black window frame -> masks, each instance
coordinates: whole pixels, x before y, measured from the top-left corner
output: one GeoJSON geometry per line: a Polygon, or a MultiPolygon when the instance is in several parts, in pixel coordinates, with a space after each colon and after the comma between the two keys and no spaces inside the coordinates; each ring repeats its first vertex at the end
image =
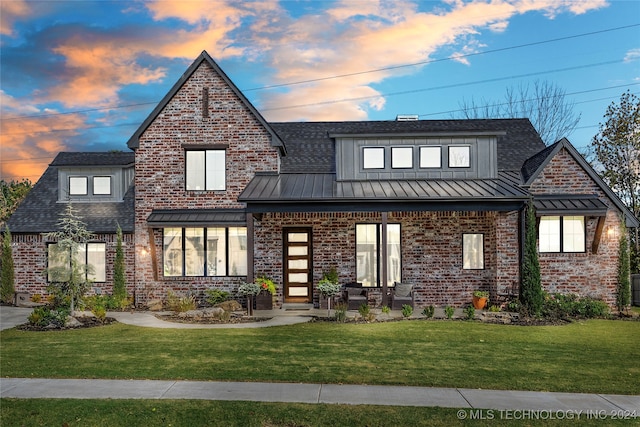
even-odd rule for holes
{"type": "MultiPolygon", "coordinates": [[[[378,222],[360,222],[355,224],[355,247],[356,279],[358,279],[357,275],[358,273],[357,266],[358,248],[357,225],[376,225],[376,258],[377,262],[376,269],[376,286],[367,286],[368,289],[379,289],[383,288],[381,280],[382,264],[380,261],[382,242],[382,224],[378,222]]],[[[400,262],[400,280],[396,280],[402,282],[403,263],[402,250],[402,224],[399,222],[391,222],[386,225],[396,225],[399,227],[400,243],[399,242],[400,250],[399,256],[400,262]]],[[[393,287],[396,281],[391,280],[391,284],[386,285],[389,288],[393,287]]]]}
{"type": "MultiPolygon", "coordinates": [[[[84,265],[88,265],[88,253],[89,255],[88,246],[90,244],[102,244],[104,247],[104,255],[105,277],[103,281],[99,281],[88,278],[89,272],[85,270],[85,280],[90,281],[91,279],[91,283],[107,283],[107,247],[106,242],[100,241],[89,241],[84,243],[85,247],[85,254],[84,265]]],[[[46,242],[47,250],[47,270],[50,268],[49,263],[49,247],[52,245],[57,245],[59,242],[46,242]]],[[[68,268],[71,269],[71,250],[69,249],[68,259],[69,264],[68,268]]],[[[49,278],[49,274],[46,274],[46,283],[54,283],[49,278]]]]}
{"type": "Polygon", "coordinates": [[[221,147],[216,146],[204,148],[185,148],[184,156],[184,185],[185,191],[193,192],[214,191],[227,191],[227,147],[226,145],[221,147]],[[207,153],[208,151],[224,152],[224,186],[220,189],[207,189],[207,153]],[[203,177],[204,181],[204,189],[190,189],[187,187],[188,183],[188,172],[189,174],[187,158],[189,152],[200,152],[204,153],[203,177]]]}
{"type": "Polygon", "coordinates": [[[571,254],[582,254],[587,253],[587,217],[584,215],[577,215],[573,214],[571,215],[541,215],[538,220],[537,235],[538,242],[537,249],[539,254],[560,254],[564,253],[571,254]],[[543,217],[559,217],[559,251],[542,251],[540,248],[540,222],[543,217]],[[565,251],[564,226],[564,219],[567,217],[581,217],[583,220],[583,251],[565,251]]]}

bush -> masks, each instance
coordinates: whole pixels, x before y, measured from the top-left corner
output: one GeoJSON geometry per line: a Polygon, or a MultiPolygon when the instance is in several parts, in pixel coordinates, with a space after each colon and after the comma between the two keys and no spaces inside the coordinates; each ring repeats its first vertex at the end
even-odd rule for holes
{"type": "Polygon", "coordinates": [[[69,315],[69,310],[65,308],[58,308],[54,309],[46,306],[35,308],[28,318],[28,321],[31,325],[43,327],[50,325],[60,328],[65,326],[67,318],[69,315]]]}
{"type": "Polygon", "coordinates": [[[411,305],[405,304],[403,304],[401,309],[403,317],[408,318],[406,317],[410,317],[413,313],[413,308],[411,305]]]}
{"type": "Polygon", "coordinates": [[[334,315],[337,322],[346,322],[347,305],[343,303],[339,303],[341,304],[337,304],[334,310],[334,315]]]}
{"type": "Polygon", "coordinates": [[[435,309],[436,308],[432,305],[429,306],[424,308],[422,312],[422,314],[428,318],[432,318],[434,315],[435,309]]]}
{"type": "Polygon", "coordinates": [[[605,317],[609,315],[609,307],[604,301],[588,297],[581,298],[574,294],[545,294],[544,302],[542,310],[542,316],[548,319],[586,318],[605,317]]]}
{"type": "Polygon", "coordinates": [[[470,305],[464,309],[464,311],[467,320],[474,320],[475,318],[475,309],[473,305],[470,305]]]}
{"type": "Polygon", "coordinates": [[[451,306],[446,306],[444,310],[446,315],[447,319],[452,319],[455,311],[455,308],[451,306]]]}
{"type": "Polygon", "coordinates": [[[205,290],[206,299],[207,303],[213,306],[221,303],[225,301],[229,298],[229,292],[213,288],[205,290]]]}
{"type": "Polygon", "coordinates": [[[195,295],[179,296],[172,292],[168,290],[167,297],[167,301],[166,305],[169,310],[177,312],[184,312],[196,309],[197,305],[195,295]]]}
{"type": "Polygon", "coordinates": [[[383,307],[382,305],[381,312],[384,314],[389,314],[390,312],[391,311],[389,306],[385,305],[383,307]]]}
{"type": "Polygon", "coordinates": [[[359,314],[364,318],[368,317],[370,313],[370,308],[368,304],[364,303],[360,305],[358,309],[359,314]]]}

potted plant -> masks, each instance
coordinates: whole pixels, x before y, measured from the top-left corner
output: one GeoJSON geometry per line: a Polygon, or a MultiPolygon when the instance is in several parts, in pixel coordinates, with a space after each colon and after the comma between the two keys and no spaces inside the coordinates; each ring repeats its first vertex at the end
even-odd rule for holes
{"type": "Polygon", "coordinates": [[[334,266],[329,272],[324,272],[322,279],[318,283],[317,288],[320,295],[320,308],[326,308],[330,311],[332,298],[339,293],[341,287],[338,283],[338,275],[334,266]]]}
{"type": "Polygon", "coordinates": [[[486,306],[488,298],[489,298],[489,292],[486,291],[476,290],[474,291],[473,292],[473,305],[475,309],[482,309],[486,306]]]}
{"type": "Polygon", "coordinates": [[[245,296],[247,300],[247,314],[252,317],[253,313],[254,298],[260,293],[261,289],[260,285],[254,282],[255,283],[243,283],[239,286],[238,291],[239,294],[245,296]]]}
{"type": "Polygon", "coordinates": [[[273,307],[273,296],[276,292],[276,286],[272,279],[268,278],[264,276],[261,276],[255,279],[255,283],[259,286],[260,292],[256,296],[256,310],[271,310],[273,307]]]}

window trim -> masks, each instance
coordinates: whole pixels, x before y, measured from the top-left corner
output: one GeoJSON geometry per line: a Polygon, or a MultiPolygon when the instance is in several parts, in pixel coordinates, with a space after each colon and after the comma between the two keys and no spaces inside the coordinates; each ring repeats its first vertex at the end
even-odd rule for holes
{"type": "Polygon", "coordinates": [[[112,176],[108,175],[94,175],[96,176],[92,176],[92,194],[98,196],[111,196],[113,193],[113,180],[112,176]],[[107,193],[96,193],[96,186],[95,182],[96,178],[108,178],[109,180],[109,192],[107,193]]]}
{"type": "MultiPolygon", "coordinates": [[[[355,248],[356,280],[358,280],[358,238],[357,229],[359,225],[372,225],[376,226],[376,284],[373,286],[362,286],[368,289],[382,289],[383,285],[381,281],[382,265],[380,261],[381,255],[382,231],[382,224],[377,222],[360,222],[355,224],[354,230],[355,232],[355,248]]],[[[386,227],[391,225],[398,226],[399,232],[399,248],[400,246],[399,257],[400,263],[399,267],[400,277],[396,279],[389,277],[387,287],[392,288],[395,282],[402,282],[403,265],[402,250],[402,224],[399,222],[389,222],[386,227]]],[[[390,260],[388,252],[387,254],[387,262],[390,260]]],[[[388,240],[386,245],[389,245],[388,240]]]]}
{"type": "MultiPolygon", "coordinates": [[[[84,244],[84,266],[88,265],[88,245],[93,244],[99,244],[103,246],[104,250],[103,252],[104,256],[104,280],[96,280],[90,277],[90,273],[85,269],[85,280],[89,281],[90,279],[92,283],[106,283],[107,273],[107,247],[106,242],[100,241],[89,241],[84,244]]],[[[50,267],[50,260],[49,247],[52,245],[56,245],[59,243],[52,241],[46,243],[47,252],[47,272],[50,267]]],[[[69,251],[68,258],[68,265],[69,271],[71,268],[71,254],[69,251]]],[[[53,283],[50,279],[50,275],[48,272],[46,275],[46,283],[53,283]]]]}
{"type": "Polygon", "coordinates": [[[69,196],[86,196],[88,195],[89,185],[88,180],[88,176],[84,175],[69,175],[68,178],[68,192],[69,196]],[[71,184],[72,179],[80,179],[81,177],[84,181],[84,193],[72,193],[71,184]]]}
{"type": "Polygon", "coordinates": [[[485,253],[486,255],[485,244],[485,233],[474,233],[468,232],[470,233],[462,233],[462,270],[473,270],[477,271],[480,270],[485,270],[486,268],[485,253]],[[482,252],[480,259],[481,261],[481,266],[479,267],[470,266],[465,268],[465,236],[480,236],[481,240],[481,244],[480,248],[482,252]]]}
{"type": "MultiPolygon", "coordinates": [[[[375,146],[363,146],[362,149],[362,166],[363,170],[384,170],[386,167],[386,152],[385,147],[375,146]],[[374,152],[373,151],[377,152],[382,151],[382,167],[367,167],[366,160],[367,160],[365,154],[368,151],[374,152]]],[[[377,158],[376,161],[380,161],[377,158]]]]}
{"type": "Polygon", "coordinates": [[[184,175],[185,191],[193,192],[214,191],[227,191],[227,150],[228,146],[224,145],[207,146],[207,148],[200,146],[183,145],[184,150],[184,175]],[[207,188],[208,181],[207,178],[207,160],[209,152],[223,152],[223,164],[224,173],[222,177],[222,188],[207,188]],[[203,165],[203,189],[193,189],[188,187],[189,179],[189,171],[187,158],[189,153],[194,153],[196,152],[200,152],[204,154],[203,165]]]}
{"type": "Polygon", "coordinates": [[[414,169],[414,146],[391,146],[391,169],[397,170],[398,169],[414,169]],[[410,166],[393,166],[397,157],[393,153],[397,150],[401,152],[400,150],[410,152],[410,166]]]}
{"type": "Polygon", "coordinates": [[[541,215],[538,220],[537,233],[538,243],[537,245],[538,253],[543,254],[559,254],[563,253],[574,254],[581,254],[587,252],[587,223],[586,216],[582,215],[541,215]],[[565,250],[564,219],[569,217],[576,218],[582,218],[583,231],[582,242],[583,250],[579,251],[569,251],[565,250]],[[542,218],[558,218],[559,224],[558,238],[559,240],[559,251],[546,251],[541,249],[541,244],[540,225],[542,222],[542,218]]]}
{"type": "Polygon", "coordinates": [[[419,146],[419,169],[442,169],[442,146],[440,145],[423,145],[419,146]],[[422,161],[422,152],[423,148],[426,149],[438,149],[438,165],[436,166],[423,166],[422,161]]]}
{"type": "MultiPolygon", "coordinates": [[[[235,228],[244,229],[246,238],[248,239],[247,230],[247,226],[222,226],[210,225],[212,226],[196,227],[180,226],[172,227],[162,227],[162,276],[164,279],[171,278],[192,278],[196,277],[207,278],[240,277],[244,277],[248,274],[231,275],[230,255],[231,251],[230,229],[235,228]],[[198,275],[186,274],[186,239],[185,229],[196,229],[203,230],[203,260],[204,264],[202,270],[204,275],[198,275]],[[213,229],[215,228],[224,229],[225,244],[224,248],[225,252],[225,275],[210,275],[208,264],[208,229],[213,229]],[[180,230],[181,245],[180,249],[181,265],[181,274],[169,275],[165,274],[165,258],[166,254],[165,247],[165,230],[170,228],[180,230]]],[[[249,248],[245,246],[245,253],[249,248]]]]}

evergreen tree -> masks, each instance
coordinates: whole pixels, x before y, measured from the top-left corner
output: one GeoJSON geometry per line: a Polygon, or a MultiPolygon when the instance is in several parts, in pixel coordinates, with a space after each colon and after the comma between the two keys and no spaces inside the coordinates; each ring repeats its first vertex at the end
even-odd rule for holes
{"type": "Polygon", "coordinates": [[[535,209],[532,201],[529,201],[526,211],[526,229],[524,247],[524,258],[522,268],[522,276],[520,290],[520,302],[528,314],[533,315],[539,315],[541,311],[544,299],[541,283],[541,278],[537,247],[537,238],[535,209]]]}
{"type": "Polygon", "coordinates": [[[9,228],[7,227],[3,236],[0,260],[0,299],[2,302],[9,303],[13,298],[15,292],[14,283],[14,265],[12,256],[11,235],[9,228]]]}
{"type": "Polygon", "coordinates": [[[91,283],[86,276],[93,271],[93,267],[85,263],[80,251],[86,247],[86,243],[95,236],[87,230],[87,226],[77,214],[70,202],[57,223],[58,231],[43,234],[46,240],[56,241],[56,245],[49,245],[49,254],[50,266],[46,269],[50,282],[50,290],[65,300],[69,301],[71,312],[75,309],[75,302],[85,294],[91,283]]]}
{"type": "Polygon", "coordinates": [[[616,298],[616,304],[617,308],[620,313],[630,305],[631,296],[630,275],[630,263],[629,250],[626,227],[624,225],[624,220],[622,220],[621,233],[619,241],[618,273],[617,291],[616,298]]]}
{"type": "Polygon", "coordinates": [[[127,294],[126,286],[125,267],[123,244],[123,234],[120,226],[118,224],[117,231],[117,238],[115,258],[114,262],[113,291],[113,296],[117,303],[122,307],[126,306],[127,294]]]}

